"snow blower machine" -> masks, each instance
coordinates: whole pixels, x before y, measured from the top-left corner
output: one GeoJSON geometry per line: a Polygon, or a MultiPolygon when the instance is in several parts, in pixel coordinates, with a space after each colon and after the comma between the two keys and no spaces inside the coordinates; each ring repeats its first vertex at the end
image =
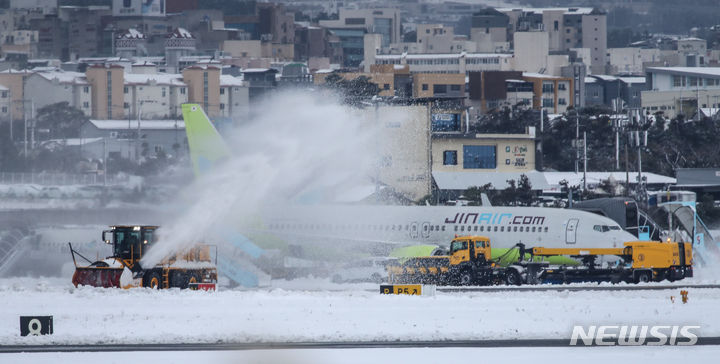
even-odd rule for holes
{"type": "Polygon", "coordinates": [[[110,230],[103,231],[102,238],[106,244],[112,245],[112,255],[103,260],[91,261],[72,248],[69,242],[70,251],[76,268],[71,281],[75,286],[84,285],[98,287],[118,287],[127,288],[141,286],[157,289],[165,289],[170,288],[215,290],[217,282],[217,247],[208,245],[199,244],[181,254],[176,254],[165,259],[153,267],[141,267],[140,261],[145,253],[152,247],[155,242],[154,237],[157,226],[119,226],[110,226],[110,230]],[[90,264],[86,266],[81,266],[77,264],[76,256],[85,260],[90,264]],[[211,254],[211,248],[214,248],[214,260],[211,254]]]}

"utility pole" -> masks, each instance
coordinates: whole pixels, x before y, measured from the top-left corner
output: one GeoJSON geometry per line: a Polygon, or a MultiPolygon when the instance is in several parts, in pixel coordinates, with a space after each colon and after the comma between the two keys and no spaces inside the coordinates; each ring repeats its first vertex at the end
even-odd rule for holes
{"type": "Polygon", "coordinates": [[[575,109],[576,117],[576,132],[575,147],[576,151],[575,166],[575,173],[577,174],[579,171],[579,164],[580,154],[578,142],[579,142],[579,110],[575,109]]]}
{"type": "Polygon", "coordinates": [[[629,168],[628,147],[628,139],[630,135],[629,132],[624,139],[624,147],[626,174],[625,195],[625,196],[629,196],[629,168]]]}
{"type": "Polygon", "coordinates": [[[539,172],[543,170],[543,165],[544,161],[543,156],[543,141],[544,125],[543,110],[541,107],[540,112],[540,132],[537,144],[536,151],[536,168],[539,172]]]}
{"type": "Polygon", "coordinates": [[[586,184],[587,164],[587,142],[586,133],[584,130],[583,135],[583,159],[584,163],[583,168],[583,191],[586,191],[586,184]]]}

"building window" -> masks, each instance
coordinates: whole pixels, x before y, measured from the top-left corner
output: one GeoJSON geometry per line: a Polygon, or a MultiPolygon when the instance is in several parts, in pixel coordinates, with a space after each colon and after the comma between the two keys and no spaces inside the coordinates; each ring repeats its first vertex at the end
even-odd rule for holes
{"type": "Polygon", "coordinates": [[[422,84],[422,91],[427,91],[428,89],[428,84],[422,84]]]}
{"type": "Polygon", "coordinates": [[[84,86],[83,88],[83,92],[85,93],[89,93],[89,86],[84,86]]]}
{"type": "Polygon", "coordinates": [[[129,93],[129,89],[126,85],[123,90],[124,94],[128,94],[129,93]]]}
{"type": "Polygon", "coordinates": [[[685,79],[683,76],[673,75],[673,87],[681,87],[685,86],[685,79]]]}
{"type": "Polygon", "coordinates": [[[186,89],[183,87],[181,87],[180,90],[180,94],[184,94],[186,93],[186,89]]]}
{"type": "Polygon", "coordinates": [[[554,107],[554,100],[551,98],[543,98],[543,107],[554,107]]]}
{"type": "Polygon", "coordinates": [[[383,85],[383,90],[388,90],[390,89],[390,85],[386,83],[384,84],[383,85]]]}
{"type": "Polygon", "coordinates": [[[166,97],[166,88],[163,87],[162,90],[162,97],[166,97]]]}
{"type": "Polygon", "coordinates": [[[85,101],[87,102],[83,102],[83,108],[87,108],[85,109],[89,108],[89,102],[85,101]]]}
{"type": "Polygon", "coordinates": [[[558,101],[558,105],[566,105],[566,100],[563,98],[559,98],[558,101]]]}
{"type": "Polygon", "coordinates": [[[562,91],[566,90],[566,84],[564,83],[559,83],[558,86],[558,90],[564,90],[562,91]]]}
{"type": "Polygon", "coordinates": [[[496,146],[483,146],[465,145],[463,148],[463,168],[468,169],[496,169],[496,146]]]}
{"type": "Polygon", "coordinates": [[[123,104],[123,108],[128,109],[129,109],[129,103],[125,102],[123,104]]]}
{"type": "Polygon", "coordinates": [[[543,83],[542,86],[542,92],[545,93],[553,93],[554,91],[554,84],[552,83],[543,83]]]}
{"type": "Polygon", "coordinates": [[[224,103],[220,103],[220,110],[224,110],[225,109],[225,105],[224,103]]]}
{"type": "Polygon", "coordinates": [[[441,94],[446,94],[447,92],[447,85],[446,85],[437,84],[433,85],[433,93],[434,95],[441,94]]]}
{"type": "Polygon", "coordinates": [[[449,151],[444,151],[443,156],[443,165],[457,165],[457,151],[451,150],[453,151],[447,150],[449,151]]]}
{"type": "Polygon", "coordinates": [[[459,114],[451,113],[439,113],[431,115],[431,130],[434,132],[455,132],[460,131],[461,127],[460,123],[461,119],[459,114]]]}
{"type": "Polygon", "coordinates": [[[451,91],[459,91],[461,90],[461,86],[459,85],[451,85],[450,88],[451,86],[451,91]]]}
{"type": "Polygon", "coordinates": [[[224,95],[225,93],[225,88],[220,88],[220,95],[224,95]]]}
{"type": "Polygon", "coordinates": [[[2,113],[7,113],[8,109],[6,106],[3,106],[2,109],[2,113]]]}

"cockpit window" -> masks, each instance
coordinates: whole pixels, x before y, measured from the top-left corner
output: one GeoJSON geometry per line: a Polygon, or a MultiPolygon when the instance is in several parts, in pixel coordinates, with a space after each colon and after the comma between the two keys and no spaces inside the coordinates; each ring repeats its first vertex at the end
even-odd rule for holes
{"type": "Polygon", "coordinates": [[[611,230],[617,230],[620,228],[616,227],[613,227],[605,225],[594,225],[593,228],[593,230],[600,232],[607,232],[611,230]]]}

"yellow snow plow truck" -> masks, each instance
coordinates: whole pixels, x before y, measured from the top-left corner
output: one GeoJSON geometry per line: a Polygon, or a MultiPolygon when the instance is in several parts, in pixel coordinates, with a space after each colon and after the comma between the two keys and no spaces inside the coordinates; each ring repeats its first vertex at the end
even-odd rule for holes
{"type": "Polygon", "coordinates": [[[69,242],[71,254],[76,268],[71,282],[76,286],[83,285],[99,287],[118,287],[127,288],[140,285],[157,289],[180,288],[215,290],[217,281],[217,249],[214,249],[214,259],[211,255],[211,249],[216,247],[202,244],[198,244],[192,248],[180,254],[176,254],[151,267],[141,267],[140,261],[145,253],[155,244],[155,232],[158,226],[131,226],[117,225],[110,226],[110,230],[103,231],[102,238],[105,243],[111,245],[113,254],[103,260],[91,261],[73,249],[69,242]],[[77,264],[76,256],[86,260],[90,264],[86,266],[81,266],[77,264]]]}

